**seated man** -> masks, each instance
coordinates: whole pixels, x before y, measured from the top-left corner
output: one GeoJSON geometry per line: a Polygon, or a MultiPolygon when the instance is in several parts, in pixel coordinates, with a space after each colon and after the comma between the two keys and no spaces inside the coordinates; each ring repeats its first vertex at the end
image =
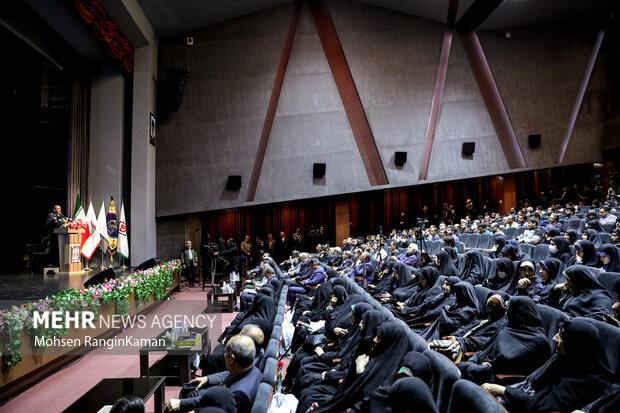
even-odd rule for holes
{"type": "MultiPolygon", "coordinates": [[[[255,344],[250,337],[242,335],[236,335],[229,340],[224,353],[226,369],[229,374],[220,385],[228,388],[233,394],[238,413],[250,413],[257,391],[262,379],[262,372],[253,365],[256,352],[255,344]]],[[[188,412],[200,407],[210,407],[209,393],[204,389],[209,383],[209,376],[195,379],[189,384],[195,384],[197,389],[188,391],[182,390],[181,397],[186,396],[186,398],[176,399],[171,399],[166,402],[166,407],[169,412],[188,412]]]]}
{"type": "Polygon", "coordinates": [[[534,218],[529,218],[527,221],[527,229],[522,234],[517,237],[517,240],[521,243],[528,243],[536,245],[541,242],[543,238],[543,234],[542,230],[538,226],[538,221],[534,218]]]}
{"type": "MultiPolygon", "coordinates": [[[[213,352],[213,353],[203,358],[200,365],[202,371],[203,379],[206,378],[209,385],[219,385],[228,377],[229,373],[226,369],[224,355],[221,349],[225,350],[224,346],[219,344],[213,352]]],[[[257,324],[246,324],[241,330],[239,334],[250,337],[253,341],[255,345],[256,351],[254,362],[254,366],[262,370],[266,360],[263,345],[265,340],[265,336],[262,329],[257,324]]]]}
{"type": "Polygon", "coordinates": [[[318,259],[314,258],[311,261],[311,265],[313,272],[310,277],[304,280],[298,279],[297,280],[298,285],[294,285],[290,286],[288,292],[287,296],[288,302],[291,306],[295,304],[296,296],[298,294],[307,294],[309,289],[313,289],[318,287],[326,278],[326,274],[324,269],[318,259]]]}
{"type": "Polygon", "coordinates": [[[246,286],[244,286],[244,290],[240,296],[240,300],[239,311],[246,311],[250,306],[255,296],[258,291],[264,284],[269,283],[274,285],[272,281],[277,280],[277,278],[275,275],[275,270],[267,263],[263,262],[259,270],[261,274],[262,282],[256,282],[246,281],[246,286]]]}
{"type": "Polygon", "coordinates": [[[309,278],[313,273],[311,264],[309,262],[309,253],[299,253],[299,264],[292,270],[285,273],[285,284],[291,286],[297,285],[297,280],[305,280],[309,278]]]}

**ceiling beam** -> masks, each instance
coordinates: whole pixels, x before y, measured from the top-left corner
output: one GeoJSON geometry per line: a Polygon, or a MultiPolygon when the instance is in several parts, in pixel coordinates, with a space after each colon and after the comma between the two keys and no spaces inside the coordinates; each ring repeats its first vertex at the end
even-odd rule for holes
{"type": "Polygon", "coordinates": [[[463,31],[476,30],[505,0],[476,0],[462,16],[456,24],[457,29],[463,31]]]}
{"type": "Polygon", "coordinates": [[[371,186],[384,185],[389,184],[387,176],[372,132],[340,41],[327,7],[323,0],[309,0],[308,4],[326,57],[339,93],[360,154],[371,186]]]}
{"type": "Polygon", "coordinates": [[[293,14],[286,36],[272,91],[265,118],[254,163],[246,196],[245,201],[250,202],[254,201],[269,141],[281,92],[295,35],[301,12],[303,1],[299,0],[296,2],[293,14]]]}

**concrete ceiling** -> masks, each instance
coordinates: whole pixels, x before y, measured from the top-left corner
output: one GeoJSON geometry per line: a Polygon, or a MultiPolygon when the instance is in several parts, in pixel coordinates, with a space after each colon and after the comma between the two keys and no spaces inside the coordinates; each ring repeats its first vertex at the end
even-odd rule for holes
{"type": "MultiPolygon", "coordinates": [[[[137,0],[150,22],[157,36],[161,40],[266,9],[293,2],[293,0],[193,0],[137,0]]],[[[595,23],[609,16],[611,9],[617,4],[617,0],[477,0],[479,2],[491,2],[500,3],[482,23],[477,30],[506,29],[527,26],[575,21],[581,24],[595,23]]],[[[413,15],[435,21],[446,23],[450,0],[352,0],[413,15]]],[[[460,0],[456,15],[456,22],[465,13],[476,0],[460,0]]]]}

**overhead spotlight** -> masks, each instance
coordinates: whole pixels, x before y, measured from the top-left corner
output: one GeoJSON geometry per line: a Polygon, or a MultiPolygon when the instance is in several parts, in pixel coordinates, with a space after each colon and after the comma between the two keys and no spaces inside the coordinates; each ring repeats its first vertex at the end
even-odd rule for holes
{"type": "Polygon", "coordinates": [[[186,39],[187,44],[188,46],[192,46],[194,44],[194,40],[193,37],[189,36],[186,39]]]}
{"type": "Polygon", "coordinates": [[[512,37],[512,35],[510,31],[506,31],[505,34],[505,38],[507,39],[511,39],[512,37]]]}

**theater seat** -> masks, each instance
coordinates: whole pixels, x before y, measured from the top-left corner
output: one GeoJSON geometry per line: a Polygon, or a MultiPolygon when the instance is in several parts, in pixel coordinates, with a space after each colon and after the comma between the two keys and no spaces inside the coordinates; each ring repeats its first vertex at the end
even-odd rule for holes
{"type": "Polygon", "coordinates": [[[600,340],[606,355],[613,374],[613,381],[620,381],[620,328],[615,327],[606,323],[592,319],[579,317],[579,319],[584,320],[595,326],[599,332],[600,340]]]}
{"type": "Polygon", "coordinates": [[[447,412],[454,383],[461,378],[460,371],[454,363],[446,357],[432,350],[428,349],[423,352],[430,360],[431,367],[433,374],[433,393],[437,407],[441,413],[447,412]]]}
{"type": "Polygon", "coordinates": [[[609,292],[612,296],[615,303],[618,299],[617,293],[613,291],[613,286],[616,280],[620,277],[620,273],[614,272],[603,272],[598,275],[597,279],[601,285],[602,284],[609,292]]]}
{"type": "Polygon", "coordinates": [[[552,353],[556,352],[555,351],[555,344],[553,341],[553,336],[558,332],[560,323],[569,319],[567,315],[559,310],[549,306],[539,304],[537,306],[539,313],[541,317],[543,327],[546,333],[552,353]]]}
{"type": "Polygon", "coordinates": [[[270,358],[277,358],[277,352],[279,343],[279,339],[278,339],[274,337],[270,339],[265,352],[265,357],[270,358]]]}
{"type": "Polygon", "coordinates": [[[261,383],[259,386],[251,412],[252,413],[264,413],[268,411],[271,399],[272,393],[272,386],[266,383],[261,383]]]}
{"type": "Polygon", "coordinates": [[[547,244],[540,244],[535,246],[532,258],[536,264],[542,260],[549,258],[550,254],[549,249],[549,245],[547,244]]]}
{"type": "Polygon", "coordinates": [[[518,232],[517,228],[509,227],[511,228],[506,228],[502,231],[506,234],[505,235],[506,240],[511,240],[516,238],[518,232]]]}
{"type": "Polygon", "coordinates": [[[275,382],[277,369],[277,360],[274,358],[268,358],[265,364],[263,374],[263,378],[262,382],[273,386],[275,382]]]}
{"type": "Polygon", "coordinates": [[[507,411],[494,397],[477,385],[468,380],[458,380],[453,387],[447,413],[459,413],[463,412],[472,413],[505,413],[507,411]]]}
{"type": "Polygon", "coordinates": [[[520,244],[520,247],[521,251],[527,254],[531,257],[533,257],[534,250],[535,246],[532,244],[526,243],[522,243],[524,244],[520,244]]]}

